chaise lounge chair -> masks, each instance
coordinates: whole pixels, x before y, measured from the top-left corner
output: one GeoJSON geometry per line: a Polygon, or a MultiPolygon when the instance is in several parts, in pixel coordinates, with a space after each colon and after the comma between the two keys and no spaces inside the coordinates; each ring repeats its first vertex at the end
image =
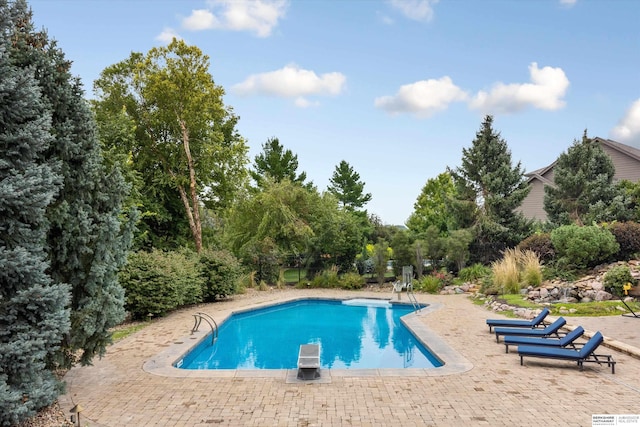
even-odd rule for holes
{"type": "Polygon", "coordinates": [[[556,321],[542,329],[531,329],[514,327],[510,328],[494,328],[494,332],[496,335],[496,342],[499,342],[499,338],[501,335],[535,337],[547,337],[553,335],[560,337],[558,332],[562,326],[566,325],[566,321],[563,317],[559,317],[556,321]]]}
{"type": "Polygon", "coordinates": [[[521,345],[536,346],[543,346],[549,348],[561,348],[571,346],[575,349],[577,349],[574,341],[584,334],[584,329],[580,326],[579,326],[563,337],[558,339],[554,338],[517,336],[505,336],[504,339],[506,353],[509,353],[509,345],[523,346],[521,345]]]}
{"type": "Polygon", "coordinates": [[[594,353],[597,347],[605,340],[600,332],[596,332],[592,338],[579,350],[560,348],[549,348],[537,346],[520,346],[518,349],[521,365],[523,365],[524,356],[529,357],[547,358],[572,361],[576,361],[581,371],[584,369],[583,363],[588,362],[601,364],[606,363],[611,369],[613,375],[615,372],[615,362],[611,355],[598,355],[594,353]]]}
{"type": "Polygon", "coordinates": [[[545,307],[538,316],[531,320],[505,319],[487,319],[486,322],[489,327],[490,333],[493,327],[514,327],[535,328],[539,326],[544,325],[544,320],[550,313],[549,309],[545,307]]]}

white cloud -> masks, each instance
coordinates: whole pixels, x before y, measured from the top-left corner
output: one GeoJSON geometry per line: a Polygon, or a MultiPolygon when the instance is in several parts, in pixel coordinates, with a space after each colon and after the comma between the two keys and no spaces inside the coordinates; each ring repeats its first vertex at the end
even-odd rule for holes
{"type": "Polygon", "coordinates": [[[577,0],[560,0],[560,4],[567,7],[571,7],[574,6],[577,2],[577,0]]]}
{"type": "Polygon", "coordinates": [[[636,146],[640,146],[640,99],[638,99],[630,106],[625,115],[620,121],[617,126],[612,129],[611,134],[614,139],[624,143],[631,143],[636,146]]]}
{"type": "Polygon", "coordinates": [[[164,44],[168,44],[175,38],[179,40],[183,39],[182,38],[174,29],[170,28],[166,27],[168,28],[164,28],[162,32],[157,36],[156,35],[156,39],[164,44]]]}
{"type": "Polygon", "coordinates": [[[221,25],[217,18],[209,10],[205,9],[200,9],[198,10],[192,10],[192,14],[188,17],[183,19],[182,26],[186,29],[194,31],[210,29],[217,28],[221,26],[221,25]]]}
{"type": "Polygon", "coordinates": [[[403,13],[408,18],[413,20],[427,22],[432,20],[434,14],[433,9],[433,5],[437,4],[439,0],[389,0],[390,5],[403,13]]]}
{"type": "Polygon", "coordinates": [[[294,103],[297,107],[304,108],[306,108],[319,105],[319,102],[312,102],[303,97],[297,97],[294,103]]]}
{"type": "Polygon", "coordinates": [[[453,102],[466,100],[468,95],[465,91],[454,85],[450,77],[446,76],[439,79],[434,79],[424,80],[401,86],[395,96],[383,96],[375,99],[374,103],[375,107],[383,109],[391,114],[406,113],[413,113],[419,117],[428,117],[439,111],[444,110],[453,102]]]}
{"type": "Polygon", "coordinates": [[[319,76],[313,71],[302,69],[296,65],[289,65],[275,71],[252,75],[242,82],[231,87],[235,92],[242,95],[258,94],[288,98],[296,98],[295,105],[306,107],[314,104],[306,100],[303,96],[316,95],[338,95],[343,91],[346,85],[346,77],[338,72],[325,73],[319,76]]]}
{"type": "Polygon", "coordinates": [[[540,69],[535,61],[529,67],[531,78],[531,83],[516,83],[510,84],[496,83],[490,92],[481,91],[470,101],[470,107],[486,113],[511,113],[520,111],[528,107],[532,107],[545,110],[556,110],[564,107],[565,103],[563,99],[570,82],[561,68],[545,67],[540,69]]]}
{"type": "Polygon", "coordinates": [[[208,0],[209,9],[192,10],[191,16],[183,19],[182,24],[185,29],[196,31],[211,29],[221,29],[237,31],[249,31],[254,32],[260,37],[268,37],[281,18],[285,15],[289,4],[289,0],[208,0]]]}

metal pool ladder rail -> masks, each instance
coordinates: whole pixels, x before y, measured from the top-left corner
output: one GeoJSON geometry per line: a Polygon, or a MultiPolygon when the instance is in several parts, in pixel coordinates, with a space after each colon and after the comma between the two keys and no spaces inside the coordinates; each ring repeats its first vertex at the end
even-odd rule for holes
{"type": "Polygon", "coordinates": [[[408,283],[406,287],[407,292],[407,296],[413,307],[415,311],[419,312],[420,311],[422,307],[418,301],[414,293],[413,292],[413,288],[412,283],[408,283]]]}
{"type": "Polygon", "coordinates": [[[209,324],[212,332],[212,346],[218,338],[218,325],[212,316],[211,316],[206,313],[202,312],[198,312],[193,314],[195,322],[191,332],[192,334],[198,331],[198,330],[203,319],[209,324]]]}

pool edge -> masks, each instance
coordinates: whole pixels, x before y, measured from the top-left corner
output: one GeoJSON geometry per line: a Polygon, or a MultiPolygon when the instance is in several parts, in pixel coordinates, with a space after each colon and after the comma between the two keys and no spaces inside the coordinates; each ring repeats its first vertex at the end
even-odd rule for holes
{"type": "MultiPolygon", "coordinates": [[[[438,358],[443,362],[443,366],[435,368],[402,368],[368,369],[322,369],[330,377],[372,377],[420,376],[435,377],[464,373],[472,369],[474,365],[452,348],[439,336],[428,328],[420,319],[434,311],[441,308],[442,304],[428,304],[419,311],[405,315],[400,319],[414,336],[438,358]]],[[[143,371],[154,375],[177,378],[274,378],[286,381],[296,369],[272,369],[250,370],[227,369],[207,370],[191,370],[176,368],[175,364],[188,353],[188,351],[208,336],[209,331],[197,331],[176,341],[167,348],[144,362],[142,367],[143,371]]],[[[345,300],[345,298],[303,297],[293,297],[281,301],[258,304],[254,306],[231,312],[225,319],[236,313],[308,299],[345,300]]]]}

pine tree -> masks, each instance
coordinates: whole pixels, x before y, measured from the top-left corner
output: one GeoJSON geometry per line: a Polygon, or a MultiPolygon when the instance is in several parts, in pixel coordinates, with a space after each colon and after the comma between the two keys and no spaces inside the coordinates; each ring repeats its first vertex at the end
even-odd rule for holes
{"type": "Polygon", "coordinates": [[[515,211],[529,191],[520,162],[513,166],[510,151],[505,140],[492,127],[494,117],[487,115],[470,148],[463,149],[462,166],[451,172],[460,195],[465,195],[465,202],[475,203],[478,208],[474,224],[476,239],[473,243],[478,247],[472,248],[472,253],[485,255],[483,261],[489,261],[496,257],[505,247],[512,247],[525,237],[528,232],[529,224],[520,213],[515,211]]]}
{"type": "Polygon", "coordinates": [[[103,354],[110,339],[109,329],[124,320],[124,292],[117,280],[117,272],[124,263],[131,243],[132,225],[136,214],[127,213],[125,222],[121,222],[121,208],[128,190],[121,173],[115,166],[110,169],[105,166],[101,153],[94,119],[88,104],[83,98],[83,90],[79,80],[70,75],[70,63],[45,32],[34,30],[30,12],[24,0],[17,0],[16,5],[18,12],[14,22],[16,26],[12,41],[12,57],[16,65],[22,68],[34,68],[43,98],[52,110],[52,130],[55,139],[41,155],[41,162],[56,162],[63,180],[62,189],[47,210],[50,227],[47,237],[51,262],[50,274],[55,282],[69,283],[72,288],[71,313],[71,331],[62,338],[62,350],[54,362],[63,367],[70,367],[79,360],[81,364],[89,364],[94,356],[103,354]]]}
{"type": "MultiPolygon", "coordinates": [[[[280,182],[287,178],[291,182],[305,186],[306,172],[297,173],[298,163],[298,157],[289,149],[285,150],[277,138],[270,138],[262,146],[263,152],[257,155],[254,160],[255,164],[255,171],[249,172],[259,188],[261,188],[266,185],[267,177],[276,182],[280,182]]],[[[309,184],[306,185],[309,189],[309,184]]]]}
{"type": "Polygon", "coordinates": [[[37,410],[52,403],[61,391],[61,384],[46,366],[46,362],[56,350],[62,336],[69,328],[69,311],[66,307],[69,299],[69,286],[50,279],[46,272],[49,267],[45,249],[47,228],[46,209],[60,188],[61,180],[48,162],[40,163],[41,156],[52,140],[50,133],[51,112],[42,101],[33,70],[13,66],[8,55],[9,35],[12,31],[11,18],[16,10],[4,0],[0,0],[0,425],[14,425],[33,415],[37,410]]]}
{"type": "MultiPolygon", "coordinates": [[[[617,195],[621,194],[613,182],[615,171],[614,163],[598,143],[588,137],[585,129],[581,142],[576,140],[567,151],[559,156],[554,171],[554,186],[545,186],[544,208],[548,215],[548,220],[552,223],[558,225],[575,223],[581,225],[588,222],[590,209],[599,204],[608,206],[617,195]]],[[[602,220],[610,220],[616,218],[598,218],[602,220]]]]}
{"type": "Polygon", "coordinates": [[[372,196],[370,193],[364,193],[364,183],[360,181],[360,175],[343,159],[335,169],[330,181],[328,189],[330,193],[334,194],[343,207],[351,210],[355,210],[362,207],[371,200],[372,196]]]}

